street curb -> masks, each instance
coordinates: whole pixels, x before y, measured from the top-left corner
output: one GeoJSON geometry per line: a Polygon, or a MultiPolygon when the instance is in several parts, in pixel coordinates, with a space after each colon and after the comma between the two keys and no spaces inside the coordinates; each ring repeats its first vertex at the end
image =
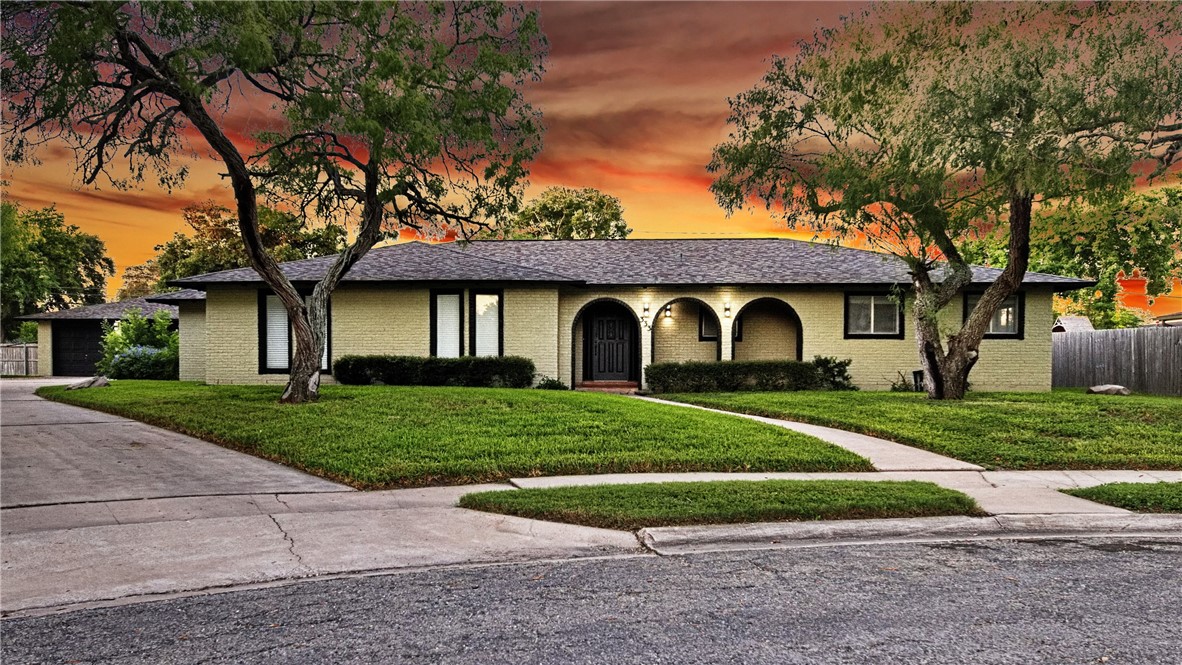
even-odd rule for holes
{"type": "Polygon", "coordinates": [[[980,539],[1152,535],[1182,536],[1182,514],[1041,514],[999,515],[985,518],[960,516],[918,518],[764,523],[750,524],[645,528],[638,531],[638,538],[647,548],[662,556],[739,550],[794,548],[868,543],[967,540],[980,539]]]}

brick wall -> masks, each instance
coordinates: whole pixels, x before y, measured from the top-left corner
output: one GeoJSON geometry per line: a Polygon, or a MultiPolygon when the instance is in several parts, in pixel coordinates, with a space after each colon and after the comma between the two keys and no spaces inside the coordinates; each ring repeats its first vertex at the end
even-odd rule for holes
{"type": "Polygon", "coordinates": [[[688,361],[717,361],[719,352],[719,340],[699,341],[699,309],[703,306],[692,300],[681,300],[670,304],[670,317],[666,317],[663,310],[657,311],[653,325],[653,362],[688,361]]]}
{"type": "Polygon", "coordinates": [[[743,337],[734,341],[734,360],[797,360],[797,324],[786,307],[777,302],[763,301],[750,304],[735,316],[741,315],[741,321],[743,337]]]}
{"type": "Polygon", "coordinates": [[[179,378],[183,381],[206,381],[206,359],[205,302],[180,302],[179,307],[179,331],[180,343],[179,378]]]}
{"type": "Polygon", "coordinates": [[[53,376],[52,360],[53,356],[52,347],[52,322],[48,320],[42,320],[38,322],[38,346],[37,350],[38,364],[38,374],[41,376],[53,376]]]}

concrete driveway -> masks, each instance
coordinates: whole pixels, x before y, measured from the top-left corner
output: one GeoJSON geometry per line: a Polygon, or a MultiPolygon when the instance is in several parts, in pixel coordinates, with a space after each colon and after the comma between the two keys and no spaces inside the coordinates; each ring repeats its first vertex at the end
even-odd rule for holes
{"type": "Polygon", "coordinates": [[[512,487],[496,485],[362,492],[285,467],[166,430],[93,411],[42,400],[32,393],[39,386],[67,381],[0,380],[0,517],[3,584],[0,588],[0,614],[34,612],[164,594],[353,572],[463,564],[637,553],[639,544],[633,534],[487,514],[456,508],[458,497],[468,492],[512,487]]]}
{"type": "Polygon", "coordinates": [[[85,409],[43,400],[32,393],[38,387],[69,382],[60,380],[2,380],[0,386],[0,507],[6,508],[69,503],[241,494],[350,491],[350,488],[267,461],[138,422],[85,409]]]}

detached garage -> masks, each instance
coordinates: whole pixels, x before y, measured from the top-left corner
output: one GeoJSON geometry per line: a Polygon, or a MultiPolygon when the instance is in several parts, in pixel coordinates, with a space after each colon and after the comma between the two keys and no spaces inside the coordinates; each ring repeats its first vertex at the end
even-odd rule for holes
{"type": "Polygon", "coordinates": [[[96,363],[101,357],[102,322],[118,321],[128,310],[137,310],[146,316],[152,316],[156,311],[163,310],[170,314],[175,323],[177,319],[177,307],[173,305],[148,302],[144,297],[124,301],[86,306],[65,310],[30,315],[20,318],[38,321],[38,363],[42,376],[94,376],[96,363]]]}

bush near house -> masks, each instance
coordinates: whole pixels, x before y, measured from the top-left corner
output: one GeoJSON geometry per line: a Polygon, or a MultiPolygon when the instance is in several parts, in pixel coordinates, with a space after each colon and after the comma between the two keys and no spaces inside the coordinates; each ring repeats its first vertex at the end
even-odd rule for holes
{"type": "Polygon", "coordinates": [[[848,373],[850,361],[817,356],[812,362],[784,361],[667,362],[650,364],[646,369],[646,376],[651,390],[656,393],[678,392],[683,393],[711,392],[827,390],[839,390],[854,389],[848,373]]]}
{"type": "Polygon", "coordinates": [[[333,366],[333,376],[340,383],[349,385],[440,386],[525,388],[532,384],[535,373],[535,366],[531,359],[516,356],[443,358],[406,356],[353,356],[338,357],[333,366]]]}
{"type": "Polygon", "coordinates": [[[113,325],[103,323],[102,357],[96,364],[96,370],[99,374],[115,379],[177,380],[179,373],[179,332],[171,329],[172,320],[167,312],[157,311],[150,319],[136,310],[132,309],[127,311],[123,319],[113,325]]]}

